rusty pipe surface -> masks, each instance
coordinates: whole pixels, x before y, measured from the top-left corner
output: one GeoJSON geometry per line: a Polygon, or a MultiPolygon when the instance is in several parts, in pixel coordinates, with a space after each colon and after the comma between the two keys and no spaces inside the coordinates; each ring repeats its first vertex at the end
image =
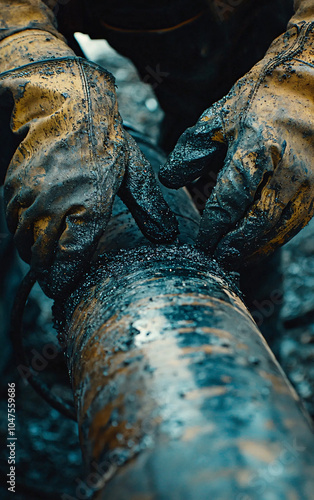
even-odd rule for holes
{"type": "MultiPolygon", "coordinates": [[[[101,472],[93,486],[94,498],[113,500],[196,500],[251,500],[301,500],[313,498],[314,476],[314,438],[309,419],[298,398],[271,352],[233,285],[215,263],[189,244],[154,247],[144,241],[123,204],[118,200],[101,248],[106,253],[97,258],[91,270],[84,278],[81,285],[64,304],[56,304],[56,315],[64,345],[76,403],[81,443],[88,479],[96,470],[101,472]]],[[[183,241],[193,241],[199,217],[185,191],[165,196],[179,217],[183,241]]]]}

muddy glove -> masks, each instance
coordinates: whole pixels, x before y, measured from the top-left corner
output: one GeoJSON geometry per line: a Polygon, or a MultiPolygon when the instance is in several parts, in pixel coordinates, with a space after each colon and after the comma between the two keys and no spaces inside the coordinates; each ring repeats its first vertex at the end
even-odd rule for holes
{"type": "Polygon", "coordinates": [[[3,39],[0,43],[0,106],[12,103],[11,127],[17,146],[7,170],[5,186],[6,215],[9,228],[15,235],[15,241],[21,257],[38,272],[41,284],[48,295],[53,295],[71,286],[89,260],[110,217],[114,197],[117,192],[129,207],[143,233],[152,241],[169,242],[176,236],[176,221],[162,197],[150,166],[140,152],[134,140],[123,129],[118,111],[113,76],[95,65],[75,56],[63,41],[50,33],[37,30],[26,30],[3,39]],[[122,181],[126,175],[127,182],[122,181]]]}
{"type": "Polygon", "coordinates": [[[268,255],[291,238],[309,222],[314,212],[314,35],[314,1],[299,2],[299,9],[289,23],[287,32],[274,41],[264,58],[245,76],[236,83],[227,96],[204,112],[194,127],[188,129],[180,138],[167,163],[160,172],[160,179],[168,187],[177,188],[197,178],[206,172],[216,172],[221,168],[214,188],[207,202],[203,215],[197,243],[203,249],[212,253],[229,267],[235,268],[268,255]]]}

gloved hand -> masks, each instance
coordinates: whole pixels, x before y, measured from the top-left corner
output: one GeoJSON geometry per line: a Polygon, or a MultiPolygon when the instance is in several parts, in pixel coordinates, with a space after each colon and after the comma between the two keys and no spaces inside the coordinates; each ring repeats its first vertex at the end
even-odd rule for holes
{"type": "Polygon", "coordinates": [[[14,134],[17,146],[7,170],[5,185],[6,216],[9,228],[15,235],[15,241],[21,257],[38,272],[39,280],[47,295],[52,295],[52,290],[64,291],[71,286],[89,260],[110,217],[114,197],[117,192],[128,206],[142,231],[151,241],[170,242],[177,233],[177,224],[174,216],[163,199],[150,166],[139,150],[134,140],[123,130],[117,104],[113,76],[95,65],[77,57],[62,40],[49,33],[38,30],[29,30],[9,36],[0,42],[0,106],[12,102],[11,130],[14,134]],[[58,278],[57,287],[48,280],[51,273],[58,278]]]}
{"type": "Polygon", "coordinates": [[[274,41],[262,61],[255,65],[252,70],[236,83],[227,96],[205,111],[195,126],[186,130],[180,138],[174,150],[160,173],[160,179],[168,187],[177,188],[199,177],[206,172],[216,172],[221,167],[216,184],[207,202],[202,218],[197,244],[203,249],[210,252],[226,266],[236,268],[245,263],[252,263],[269,254],[292,237],[309,222],[314,212],[314,7],[314,1],[298,2],[296,14],[289,23],[287,32],[274,41]]]}

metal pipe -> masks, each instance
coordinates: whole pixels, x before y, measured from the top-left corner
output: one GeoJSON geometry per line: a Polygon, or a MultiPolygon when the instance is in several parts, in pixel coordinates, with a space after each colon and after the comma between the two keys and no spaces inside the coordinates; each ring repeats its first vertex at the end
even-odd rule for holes
{"type": "MultiPolygon", "coordinates": [[[[95,499],[126,500],[210,500],[282,500],[304,500],[313,498],[314,476],[314,438],[309,418],[238,294],[237,290],[215,263],[189,244],[155,247],[144,242],[125,207],[117,200],[112,220],[104,238],[104,255],[99,257],[77,291],[64,304],[56,304],[56,314],[66,353],[76,404],[82,449],[88,477],[96,470],[102,471],[93,487],[95,499]]],[[[187,193],[171,195],[170,203],[179,216],[184,242],[193,239],[198,223],[198,216],[187,193]]]]}

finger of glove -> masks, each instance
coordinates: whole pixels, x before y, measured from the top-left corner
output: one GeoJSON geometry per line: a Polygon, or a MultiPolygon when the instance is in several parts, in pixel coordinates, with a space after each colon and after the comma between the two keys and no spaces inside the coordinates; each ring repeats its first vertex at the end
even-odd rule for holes
{"type": "Polygon", "coordinates": [[[223,169],[219,174],[216,185],[210,197],[207,202],[202,216],[199,233],[197,239],[197,245],[205,251],[213,252],[222,237],[232,230],[245,214],[257,195],[258,189],[262,183],[266,173],[272,172],[273,168],[273,163],[270,155],[266,156],[264,148],[255,150],[248,151],[246,143],[244,146],[238,145],[235,153],[227,160],[223,169]]]}
{"type": "Polygon", "coordinates": [[[83,267],[83,263],[88,261],[109,218],[111,213],[113,198],[105,196],[102,204],[95,203],[95,192],[89,190],[85,182],[78,183],[74,178],[67,186],[63,185],[63,196],[60,194],[58,185],[51,188],[49,192],[40,194],[31,206],[26,209],[20,210],[18,224],[15,234],[15,240],[21,257],[30,264],[37,273],[40,282],[48,295],[50,284],[55,285],[54,276],[58,275],[60,289],[70,281],[76,279],[77,275],[83,267]]]}
{"type": "Polygon", "coordinates": [[[183,186],[199,177],[205,172],[209,172],[212,167],[215,174],[222,165],[226,152],[226,142],[223,135],[222,128],[222,124],[217,105],[206,111],[197,122],[195,126],[189,128],[182,134],[164,166],[161,167],[159,174],[159,179],[165,186],[176,189],[183,186]]]}
{"type": "MultiPolygon", "coordinates": [[[[16,221],[12,227],[14,234],[14,241],[19,254],[22,260],[30,264],[32,256],[32,246],[34,243],[34,222],[33,218],[29,216],[29,208],[25,208],[19,207],[16,211],[15,217],[16,221]]],[[[12,204],[9,212],[9,216],[7,216],[7,220],[12,220],[11,216],[12,212],[12,204]]]]}
{"type": "Polygon", "coordinates": [[[178,233],[178,224],[174,215],[165,201],[151,166],[141,152],[134,139],[127,133],[125,133],[128,146],[128,157],[125,174],[122,184],[118,193],[120,197],[129,209],[142,232],[148,239],[154,242],[172,242],[176,237],[178,233]]]}
{"type": "Polygon", "coordinates": [[[64,224],[64,215],[55,213],[54,216],[50,216],[42,217],[38,220],[34,222],[33,227],[34,242],[31,248],[31,266],[37,273],[39,278],[47,272],[50,268],[56,252],[59,239],[62,233],[64,224]]]}
{"type": "MultiPolygon", "coordinates": [[[[90,262],[93,253],[110,217],[111,210],[107,209],[103,216],[99,218],[99,214],[92,214],[83,207],[72,207],[70,212],[66,215],[62,227],[62,232],[57,242],[52,261],[47,268],[41,258],[46,241],[46,237],[42,235],[41,239],[37,239],[35,244],[32,249],[33,253],[33,257],[32,261],[38,272],[41,270],[39,280],[42,287],[48,296],[53,297],[60,296],[69,290],[73,289],[75,285],[80,279],[90,262]],[[38,252],[36,247],[38,243],[38,252]]],[[[49,236],[47,236],[48,243],[49,245],[49,236]]]]}
{"type": "Polygon", "coordinates": [[[56,213],[52,216],[43,216],[38,219],[32,216],[32,211],[34,214],[33,206],[28,209],[25,209],[20,215],[18,226],[15,233],[14,238],[17,248],[22,259],[31,265],[32,269],[36,272],[37,279],[49,297],[49,288],[44,286],[48,278],[49,273],[63,225],[63,216],[56,213]]]}
{"type": "Polygon", "coordinates": [[[18,224],[14,236],[14,240],[20,255],[23,260],[30,264],[36,272],[40,275],[50,267],[57,248],[59,239],[64,229],[64,213],[55,208],[53,216],[43,210],[39,212],[39,203],[36,202],[26,209],[20,209],[18,224]]]}
{"type": "Polygon", "coordinates": [[[6,215],[6,219],[10,232],[15,233],[19,224],[22,214],[31,206],[34,201],[35,197],[33,189],[29,186],[23,185],[23,188],[21,188],[21,184],[13,181],[15,180],[6,181],[4,187],[4,199],[6,207],[5,211],[6,215]]]}
{"type": "Polygon", "coordinates": [[[274,177],[263,190],[261,198],[247,215],[239,227],[224,238],[217,247],[215,254],[216,258],[227,268],[236,269],[268,256],[276,249],[288,241],[303,227],[308,223],[313,214],[313,203],[308,203],[311,198],[309,187],[302,184],[295,186],[294,198],[291,198],[291,190],[283,190],[278,193],[278,181],[274,177]]]}

